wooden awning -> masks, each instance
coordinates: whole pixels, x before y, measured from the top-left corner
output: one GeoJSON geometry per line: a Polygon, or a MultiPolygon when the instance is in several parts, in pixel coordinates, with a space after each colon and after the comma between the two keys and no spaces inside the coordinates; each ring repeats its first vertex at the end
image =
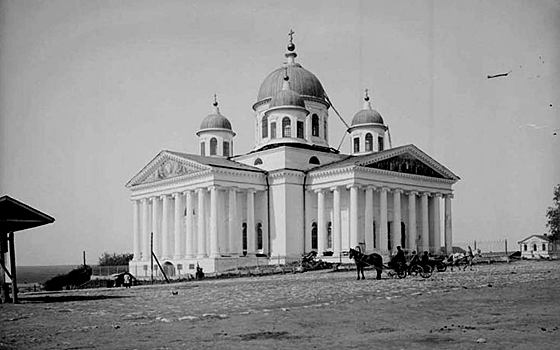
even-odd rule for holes
{"type": "Polygon", "coordinates": [[[6,233],[24,230],[52,223],[56,220],[52,217],[19,201],[8,196],[4,196],[0,198],[0,233],[6,233]]]}

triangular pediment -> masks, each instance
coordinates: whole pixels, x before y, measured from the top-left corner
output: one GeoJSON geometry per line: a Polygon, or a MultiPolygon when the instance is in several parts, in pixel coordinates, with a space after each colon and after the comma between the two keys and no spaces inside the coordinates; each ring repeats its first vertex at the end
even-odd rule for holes
{"type": "Polygon", "coordinates": [[[358,162],[356,165],[364,167],[406,174],[416,175],[434,178],[453,180],[459,180],[459,177],[454,174],[449,170],[414,145],[407,145],[374,154],[370,156],[365,156],[363,160],[358,162]]]}
{"type": "Polygon", "coordinates": [[[126,187],[130,187],[145,184],[153,183],[172,178],[196,173],[212,169],[209,165],[202,164],[192,160],[183,158],[166,151],[162,151],[151,161],[135,176],[127,183],[126,187]]]}

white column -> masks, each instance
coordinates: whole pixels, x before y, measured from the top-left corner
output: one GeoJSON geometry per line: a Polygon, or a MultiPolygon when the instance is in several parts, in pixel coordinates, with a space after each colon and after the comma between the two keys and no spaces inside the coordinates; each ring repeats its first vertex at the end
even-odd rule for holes
{"type": "Polygon", "coordinates": [[[428,203],[428,199],[429,193],[423,192],[421,198],[421,204],[422,226],[422,231],[421,235],[422,239],[422,251],[429,251],[429,224],[428,203]]]}
{"type": "Polygon", "coordinates": [[[408,224],[408,244],[407,248],[410,250],[417,250],[416,238],[417,234],[416,223],[416,199],[417,191],[412,191],[408,193],[408,219],[409,217],[408,224]]]}
{"type": "Polygon", "coordinates": [[[380,243],[379,248],[382,254],[386,254],[388,251],[388,234],[387,203],[387,196],[388,188],[382,187],[380,190],[380,211],[379,236],[380,234],[379,243],[380,243]]]}
{"type": "Polygon", "coordinates": [[[252,255],[256,254],[256,247],[255,226],[255,221],[254,200],[255,190],[249,189],[247,192],[247,255],[253,254],[252,255]]]}
{"type": "Polygon", "coordinates": [[[150,232],[151,232],[150,228],[149,205],[149,201],[146,197],[141,200],[142,212],[142,232],[143,230],[142,259],[144,261],[150,261],[150,232]]]}
{"type": "Polygon", "coordinates": [[[205,201],[205,197],[206,189],[197,189],[198,201],[198,213],[197,211],[198,218],[198,224],[197,241],[198,245],[197,254],[197,258],[203,258],[207,257],[206,244],[206,238],[205,201]]]}
{"type": "Polygon", "coordinates": [[[159,258],[161,257],[162,249],[161,243],[162,243],[161,231],[159,226],[160,220],[160,203],[158,197],[151,197],[152,207],[152,220],[151,225],[152,223],[153,245],[153,250],[155,255],[159,258]]]}
{"type": "Polygon", "coordinates": [[[392,246],[393,252],[396,252],[396,247],[401,245],[401,224],[402,220],[401,209],[401,196],[402,190],[396,188],[393,192],[393,229],[392,240],[393,244],[392,246]]]}
{"type": "Polygon", "coordinates": [[[162,241],[161,239],[162,245],[162,251],[161,255],[162,259],[168,259],[171,257],[170,244],[170,224],[169,220],[170,204],[170,195],[161,195],[162,203],[162,216],[161,233],[162,241]]]}
{"type": "Polygon", "coordinates": [[[322,189],[316,190],[317,196],[317,203],[318,207],[317,207],[318,241],[318,256],[322,256],[325,250],[326,235],[325,210],[324,206],[325,204],[324,197],[325,193],[322,189]]]}
{"type": "Polygon", "coordinates": [[[243,239],[239,237],[240,235],[241,229],[238,224],[237,215],[237,190],[234,188],[229,188],[229,202],[228,229],[229,249],[229,253],[234,256],[240,255],[240,243],[243,239]]]}
{"type": "Polygon", "coordinates": [[[183,210],[184,212],[183,195],[180,193],[173,193],[174,203],[174,259],[178,260],[184,257],[185,253],[185,235],[182,228],[183,210]]]}
{"type": "Polygon", "coordinates": [[[142,240],[140,228],[141,223],[140,222],[140,211],[139,204],[138,200],[132,200],[133,208],[133,261],[137,261],[141,260],[141,244],[142,240]]]}
{"type": "Polygon", "coordinates": [[[186,241],[186,258],[194,258],[195,256],[194,251],[195,253],[193,222],[193,208],[194,210],[193,195],[192,197],[193,192],[189,190],[185,192],[186,196],[186,217],[185,221],[186,241]]]}
{"type": "Polygon", "coordinates": [[[341,221],[341,207],[340,188],[336,187],[331,189],[333,192],[333,242],[334,254],[338,256],[342,250],[342,244],[341,221]]]}
{"type": "Polygon", "coordinates": [[[219,246],[218,217],[218,190],[216,186],[212,186],[210,189],[210,203],[211,207],[210,220],[210,257],[215,258],[220,256],[219,246]]]}
{"type": "Polygon", "coordinates": [[[350,188],[350,216],[351,214],[350,221],[350,247],[355,248],[358,244],[358,189],[357,185],[351,185],[350,188]]]}
{"type": "Polygon", "coordinates": [[[374,250],[373,224],[373,193],[375,188],[372,186],[367,186],[365,193],[365,213],[364,217],[365,223],[364,227],[365,231],[365,235],[366,251],[371,252],[374,250]]]}
{"type": "Polygon", "coordinates": [[[440,205],[440,199],[443,195],[440,193],[436,193],[433,197],[433,211],[434,233],[434,239],[433,243],[434,247],[434,253],[439,254],[441,253],[441,228],[440,205]]]}
{"type": "Polygon", "coordinates": [[[446,194],[445,197],[445,234],[445,250],[448,255],[452,253],[452,202],[453,194],[446,194]]]}

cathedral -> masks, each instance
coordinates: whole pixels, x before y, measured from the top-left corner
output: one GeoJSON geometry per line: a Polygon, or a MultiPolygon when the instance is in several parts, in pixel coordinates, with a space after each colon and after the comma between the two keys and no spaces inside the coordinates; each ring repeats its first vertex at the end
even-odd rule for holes
{"type": "Polygon", "coordinates": [[[355,114],[347,131],[351,145],[352,154],[344,154],[329,145],[329,111],[334,109],[319,79],[296,62],[296,53],[291,31],[284,64],[270,73],[261,84],[253,108],[254,113],[255,139],[253,149],[245,154],[235,155],[233,141],[236,134],[230,121],[222,113],[214,97],[213,112],[202,120],[197,135],[199,142],[199,154],[163,150],[126,184],[130,191],[133,213],[133,257],[128,270],[139,278],[150,276],[152,252],[168,275],[172,277],[195,273],[197,265],[207,272],[226,271],[240,267],[268,264],[280,264],[302,258],[302,254],[315,251],[321,260],[346,262],[349,248],[358,246],[367,253],[376,252],[388,258],[399,245],[409,251],[427,251],[433,253],[450,253],[452,249],[452,210],[453,186],[460,178],[413,144],[391,147],[383,117],[372,107],[366,90],[362,109],[355,114]]]}

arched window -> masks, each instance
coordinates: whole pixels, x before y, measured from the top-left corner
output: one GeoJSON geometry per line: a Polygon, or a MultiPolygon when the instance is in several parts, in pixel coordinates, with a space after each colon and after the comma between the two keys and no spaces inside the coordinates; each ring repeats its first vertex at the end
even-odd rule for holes
{"type": "Polygon", "coordinates": [[[545,251],[546,249],[546,244],[543,243],[542,246],[542,250],[545,251]]]}
{"type": "Polygon", "coordinates": [[[353,147],[354,153],[356,153],[360,152],[360,141],[358,137],[357,137],[353,139],[353,147]]]}
{"type": "Polygon", "coordinates": [[[378,139],[378,151],[383,151],[384,149],[384,142],[383,137],[379,136],[378,139]]]}
{"type": "Polygon", "coordinates": [[[528,247],[527,244],[524,244],[523,249],[524,247],[524,251],[527,251],[528,247]]]}
{"type": "Polygon", "coordinates": [[[244,223],[242,223],[242,244],[243,254],[244,256],[247,255],[247,225],[244,221],[244,223]]]}
{"type": "Polygon", "coordinates": [[[270,123],[271,129],[271,139],[275,139],[277,137],[276,128],[276,122],[272,122],[270,123]]]}
{"type": "Polygon", "coordinates": [[[535,244],[533,244],[533,251],[536,251],[537,249],[537,245],[535,244]]]}
{"type": "Polygon", "coordinates": [[[284,117],[282,121],[282,137],[291,137],[291,122],[289,117],[284,117]]]}
{"type": "Polygon", "coordinates": [[[330,250],[331,249],[333,248],[332,235],[332,222],[328,222],[327,227],[327,246],[330,250]]]}
{"type": "Polygon", "coordinates": [[[311,249],[314,250],[318,250],[318,238],[317,227],[317,223],[313,222],[315,223],[312,223],[311,236],[311,249]]]}
{"type": "Polygon", "coordinates": [[[262,138],[264,138],[268,137],[268,119],[266,115],[265,114],[262,118],[262,124],[261,122],[262,128],[262,138]]]}
{"type": "Polygon", "coordinates": [[[205,142],[201,142],[200,145],[200,152],[201,156],[205,156],[205,142]]]}
{"type": "Polygon", "coordinates": [[[297,124],[297,138],[304,138],[304,125],[303,121],[299,121],[298,119],[297,124]]]}
{"type": "Polygon", "coordinates": [[[309,164],[315,164],[319,165],[320,163],[319,159],[315,156],[312,156],[309,160],[309,164]]]}
{"type": "Polygon", "coordinates": [[[223,143],[223,156],[228,157],[230,156],[230,146],[229,142],[225,141],[223,143]]]}
{"type": "Polygon", "coordinates": [[[217,140],[216,138],[212,138],[210,141],[210,155],[216,155],[217,153],[217,140]]]}
{"type": "Polygon", "coordinates": [[[327,140],[328,130],[328,124],[326,118],[324,120],[324,139],[327,140]]]}
{"type": "Polygon", "coordinates": [[[374,220],[373,225],[373,247],[374,249],[377,248],[376,230],[376,223],[374,220]]]}
{"type": "Polygon", "coordinates": [[[263,248],[263,235],[262,224],[260,223],[258,223],[256,228],[257,234],[257,248],[258,250],[262,250],[263,248]]]}
{"type": "Polygon", "coordinates": [[[263,164],[263,162],[261,158],[257,158],[256,160],[255,158],[254,165],[259,165],[263,164]]]}
{"type": "Polygon", "coordinates": [[[387,232],[388,246],[388,250],[391,251],[392,251],[393,247],[392,246],[392,234],[391,230],[392,226],[392,222],[388,222],[387,224],[388,228],[387,232]]]}
{"type": "Polygon", "coordinates": [[[315,114],[313,114],[311,118],[312,120],[312,136],[320,137],[319,136],[319,117],[315,114]]]}
{"type": "Polygon", "coordinates": [[[404,249],[406,246],[406,230],[405,223],[403,222],[401,222],[401,247],[404,249]]]}
{"type": "Polygon", "coordinates": [[[367,133],[365,137],[365,151],[372,151],[373,149],[373,137],[371,133],[367,133]]]}

